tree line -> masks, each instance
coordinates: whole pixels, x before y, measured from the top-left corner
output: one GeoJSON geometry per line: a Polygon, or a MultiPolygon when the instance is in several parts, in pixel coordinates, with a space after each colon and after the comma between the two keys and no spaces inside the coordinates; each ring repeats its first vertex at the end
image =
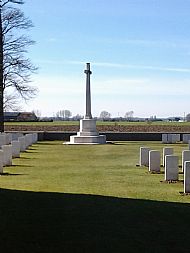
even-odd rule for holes
{"type": "MultiPolygon", "coordinates": [[[[56,112],[54,118],[61,119],[59,120],[64,120],[68,119],[72,117],[72,112],[69,110],[58,110],[60,111],[56,112]]],[[[111,117],[111,113],[110,113],[107,111],[103,110],[103,112],[102,110],[99,116],[99,118],[104,120],[112,118],[111,117]]],[[[129,111],[124,114],[124,118],[129,121],[133,119],[134,111],[129,111]]],[[[84,117],[78,114],[74,116],[73,115],[73,119],[77,119],[75,120],[81,119],[84,117]]]]}

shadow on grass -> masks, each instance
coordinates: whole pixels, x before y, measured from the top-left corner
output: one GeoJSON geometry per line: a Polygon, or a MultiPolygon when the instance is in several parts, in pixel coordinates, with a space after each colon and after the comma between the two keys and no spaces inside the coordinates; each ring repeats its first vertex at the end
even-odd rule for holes
{"type": "Polygon", "coordinates": [[[124,199],[91,195],[66,194],[56,193],[39,193],[0,189],[0,201],[1,205],[0,212],[0,252],[37,253],[48,252],[57,253],[66,252],[70,253],[77,252],[91,253],[98,252],[112,252],[117,253],[124,252],[158,253],[163,252],[182,253],[189,252],[190,220],[190,204],[169,203],[144,200],[124,199]]]}
{"type": "Polygon", "coordinates": [[[29,145],[28,150],[36,150],[38,149],[30,146],[29,145]]]}
{"type": "Polygon", "coordinates": [[[13,164],[10,166],[5,166],[8,167],[24,167],[22,168],[30,167],[34,167],[31,165],[27,165],[25,164],[26,165],[22,164],[15,165],[17,164],[13,164]]]}
{"type": "Polygon", "coordinates": [[[25,160],[36,159],[32,157],[33,158],[29,157],[25,157],[21,156],[21,157],[17,159],[21,160],[25,160]]]}
{"type": "Polygon", "coordinates": [[[23,152],[24,153],[31,153],[32,154],[39,153],[39,152],[31,150],[32,149],[29,149],[23,152]]]}
{"type": "Polygon", "coordinates": [[[29,174],[23,174],[19,173],[21,174],[17,173],[19,174],[13,173],[8,173],[4,172],[0,174],[0,176],[25,176],[29,174]]]}

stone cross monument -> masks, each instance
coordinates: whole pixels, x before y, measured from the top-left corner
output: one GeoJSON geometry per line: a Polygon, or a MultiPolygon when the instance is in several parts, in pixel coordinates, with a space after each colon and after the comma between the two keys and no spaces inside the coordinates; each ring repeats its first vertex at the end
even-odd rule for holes
{"type": "Polygon", "coordinates": [[[83,72],[86,74],[86,112],[85,119],[92,119],[91,108],[91,97],[90,82],[90,76],[92,73],[90,70],[90,63],[87,63],[86,66],[87,69],[83,72]]]}
{"type": "Polygon", "coordinates": [[[70,142],[67,144],[105,144],[106,142],[106,136],[104,135],[99,135],[99,134],[96,129],[96,121],[97,120],[93,119],[91,112],[91,97],[90,80],[90,76],[92,73],[90,70],[90,63],[87,63],[86,65],[86,69],[84,72],[86,75],[86,113],[84,119],[80,120],[80,131],[76,133],[78,134],[75,136],[71,136],[70,138],[70,142]]]}

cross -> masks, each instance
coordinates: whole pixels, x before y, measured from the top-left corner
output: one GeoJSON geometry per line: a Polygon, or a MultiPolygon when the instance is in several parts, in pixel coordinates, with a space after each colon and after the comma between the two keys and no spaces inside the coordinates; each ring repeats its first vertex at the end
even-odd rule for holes
{"type": "Polygon", "coordinates": [[[86,70],[84,70],[84,72],[86,75],[86,112],[85,119],[92,119],[91,108],[91,97],[90,82],[90,76],[92,73],[90,70],[90,63],[86,63],[86,70]]]}

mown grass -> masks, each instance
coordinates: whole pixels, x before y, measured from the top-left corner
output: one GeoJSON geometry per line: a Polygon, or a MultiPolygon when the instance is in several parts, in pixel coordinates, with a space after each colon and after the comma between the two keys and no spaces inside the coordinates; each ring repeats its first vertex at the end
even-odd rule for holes
{"type": "MultiPolygon", "coordinates": [[[[6,175],[0,177],[0,201],[1,205],[0,212],[1,221],[0,226],[0,252],[114,252],[189,252],[189,243],[186,239],[190,234],[189,230],[190,222],[190,196],[183,196],[178,192],[183,191],[183,182],[169,184],[162,182],[164,178],[163,169],[161,174],[149,174],[147,168],[137,167],[139,156],[139,146],[147,146],[153,149],[162,150],[163,146],[160,142],[118,142],[114,144],[83,146],[64,145],[60,142],[42,142],[32,146],[27,152],[22,153],[21,158],[14,159],[13,166],[5,168],[6,175]]],[[[174,147],[175,153],[181,156],[181,151],[188,147],[183,144],[169,145],[174,147]]],[[[179,179],[183,179],[182,174],[179,179]]]]}
{"type": "MultiPolygon", "coordinates": [[[[182,183],[174,184],[171,186],[159,182],[164,179],[163,170],[161,174],[149,174],[147,168],[136,167],[139,157],[139,147],[145,145],[153,149],[162,150],[163,144],[156,142],[127,142],[104,145],[99,145],[83,146],[63,145],[62,142],[43,142],[33,146],[28,152],[22,153],[21,159],[14,159],[14,166],[6,168],[7,172],[19,174],[21,176],[15,176],[1,177],[0,183],[2,188],[22,190],[50,192],[59,192],[102,195],[105,196],[124,197],[157,200],[180,201],[180,202],[189,201],[190,198],[184,198],[179,195],[179,191],[183,189],[182,183]]],[[[182,150],[188,147],[182,143],[181,145],[173,145],[176,154],[181,155],[182,150]]]]}

